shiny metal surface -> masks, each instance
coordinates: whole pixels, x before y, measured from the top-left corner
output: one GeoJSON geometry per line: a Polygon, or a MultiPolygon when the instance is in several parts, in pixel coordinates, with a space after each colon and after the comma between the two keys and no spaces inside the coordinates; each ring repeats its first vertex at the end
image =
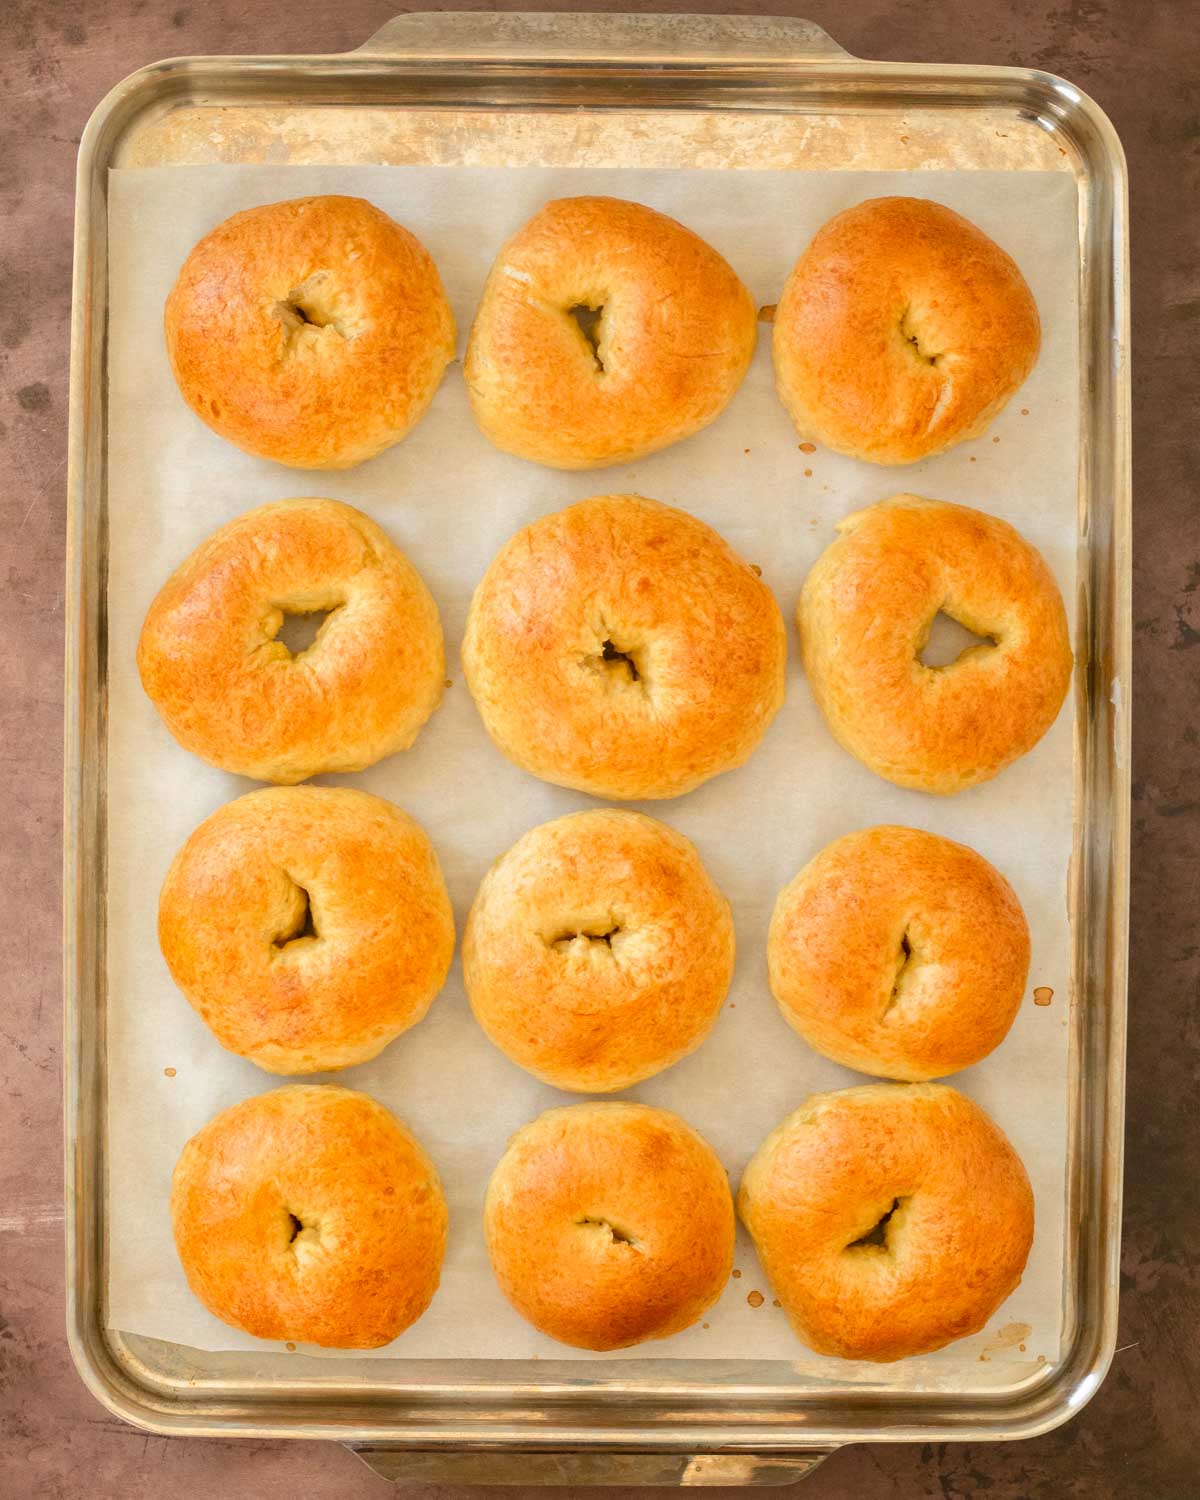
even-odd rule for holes
{"type": "Polygon", "coordinates": [[[682,1487],[748,1486],[773,1487],[793,1484],[809,1475],[833,1449],[820,1449],[785,1457],[720,1454],[648,1454],[576,1452],[417,1451],[350,1444],[351,1450],[378,1475],[398,1483],[444,1483],[519,1486],[542,1485],[569,1488],[636,1485],[682,1487]]]}
{"type": "Polygon", "coordinates": [[[514,1461],[524,1482],[779,1483],[846,1441],[1010,1438],[1034,1435],[1067,1419],[1100,1383],[1114,1348],[1120,1217],[1129,831],[1130,521],[1126,182],[1122,150],[1104,114],[1066,82],[1034,71],[858,62],[808,22],[726,18],[447,14],[397,18],[355,53],[334,57],[194,58],[159,63],[127,78],[98,107],[81,141],[78,181],[69,471],[65,909],[65,1080],[69,1334],[76,1363],[95,1395],[116,1414],[156,1432],[338,1438],[391,1478],[498,1478],[514,1461]],[[1070,894],[1075,938],[1067,1327],[1061,1360],[1009,1378],[982,1366],[977,1381],[951,1389],[904,1390],[801,1378],[779,1362],[651,1362],[629,1365],[289,1359],[276,1354],[211,1354],[108,1331],[104,1314],[106,509],[104,465],[107,169],[208,161],[329,161],[589,164],[1051,168],[1073,173],[1079,189],[1082,371],[1076,758],[1079,807],[1070,894]]]}

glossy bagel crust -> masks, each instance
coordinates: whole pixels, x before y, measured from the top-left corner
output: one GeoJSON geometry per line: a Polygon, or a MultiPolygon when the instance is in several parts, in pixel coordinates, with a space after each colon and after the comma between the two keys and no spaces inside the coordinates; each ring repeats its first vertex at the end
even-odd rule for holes
{"type": "Polygon", "coordinates": [[[149,607],[136,654],[143,686],[178,743],[215,766],[259,780],[290,784],[321,773],[357,771],[409,746],[442,697],[445,675],[443,638],[437,607],[415,568],[374,522],[352,507],[328,499],[302,498],[268,503],[237,518],[209,537],[177,569],[149,607]],[[286,614],[308,614],[330,611],[310,648],[295,657],[277,636],[286,614]]]}
{"type": "Polygon", "coordinates": [[[786,1020],[818,1051],[842,1065],[882,1077],[918,1081],[953,1073],[982,1059],[1004,1039],[1021,1004],[1030,960],[1030,934],[1021,906],[1008,882],[985,858],[963,845],[911,827],[881,826],[846,835],[822,849],[779,895],[768,933],[768,962],[771,988],[786,1020]]]}
{"type": "Polygon", "coordinates": [[[558,468],[581,469],[626,462],[685,438],[711,422],[725,407],[747,371],[756,342],[756,309],[752,298],[723,257],[683,225],[639,203],[604,197],[578,197],[550,201],[505,244],[487,280],[468,343],[463,367],[472,408],[483,433],[497,446],[520,457],[558,468]],[[572,312],[578,307],[599,315],[589,338],[572,312]]]}
{"type": "Polygon", "coordinates": [[[308,469],[339,469],[355,466],[403,438],[424,413],[455,350],[455,324],[436,267],[418,239],[364,199],[332,195],[284,201],[244,210],[221,223],[192,249],[164,306],[164,329],[171,366],[183,398],[209,427],[246,452],[290,466],[308,469]]]}
{"type": "Polygon", "coordinates": [[[735,942],[729,904],[713,884],[690,841],[658,821],[634,812],[599,808],[569,815],[532,829],[490,868],[473,903],[462,942],[464,977],[474,1015],[493,1042],[512,1060],[554,1087],[585,1092],[611,1092],[628,1087],[662,1070],[699,1046],[716,1020],[733,974],[735,942]]]}
{"type": "Polygon", "coordinates": [[[1033,1237],[1034,1205],[1025,1168],[1004,1135],[984,1111],[948,1085],[926,1083],[869,1085],[813,1096],[766,1138],[745,1171],[737,1204],[771,1284],[799,1338],[818,1354],[884,1362],[926,1353],[980,1330],[1021,1280],[1033,1237]]]}
{"type": "Polygon", "coordinates": [[[436,855],[421,827],[386,800],[349,788],[289,787],[257,790],[218,809],[196,829],[176,855],[160,893],[157,934],[172,977],[223,1046],[274,1073],[293,1075],[339,1069],[367,1061],[422,1018],[446,979],[454,949],[454,918],[436,855]]]}
{"type": "Polygon", "coordinates": [[[834,217],[818,233],[794,266],[775,311],[773,349],[777,390],[800,435],[851,457],[888,465],[909,464],[981,434],[1032,370],[1040,348],[1040,323],[1033,295],[1012,258],[972,223],[945,206],[928,199],[895,197],[867,200],[834,217]]]}
{"type": "Polygon", "coordinates": [[[589,498],[535,522],[509,540],[491,563],[471,602],[462,656],[468,685],[493,741],[511,760],[544,780],[619,801],[674,797],[747,760],[783,701],[786,642],[782,616],[768,587],[716,532],[691,515],[634,494],[589,498]]]}
{"type": "Polygon", "coordinates": [[[256,1337],[347,1349],[370,1349],[389,1343],[421,1316],[437,1290],[449,1219],[437,1172],[417,1140],[388,1110],[366,1095],[332,1085],[293,1085],[241,1101],[217,1115],[186,1144],[174,1170],[170,1206],[177,1251],[192,1292],[217,1318],[256,1337]]]}
{"type": "Polygon", "coordinates": [[[804,582],[797,613],[804,669],[817,703],[838,742],[877,774],[898,785],[941,794],[955,793],[992,777],[1035,745],[1057,717],[1070,683],[1072,661],[1065,608],[1055,580],[1042,556],[1007,522],[968,507],[911,495],[899,495],[847,516],[804,582]],[[944,668],[927,666],[919,659],[939,610],[995,644],[973,646],[944,668]]]}
{"type": "Polygon", "coordinates": [[[735,1232],[734,1206],[726,1173],[709,1145],[679,1117],[667,1111],[625,1102],[594,1102],[550,1110],[514,1134],[488,1185],[483,1226],[489,1257],[500,1288],[518,1312],[537,1329],[561,1343],[596,1350],[611,1350],[669,1336],[695,1323],[719,1297],[732,1269],[735,1232]]]}

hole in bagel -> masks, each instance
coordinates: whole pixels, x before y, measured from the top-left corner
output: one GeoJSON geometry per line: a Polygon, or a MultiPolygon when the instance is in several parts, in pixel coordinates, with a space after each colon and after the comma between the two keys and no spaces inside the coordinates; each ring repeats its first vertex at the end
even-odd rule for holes
{"type": "Polygon", "coordinates": [[[292,1244],[303,1230],[303,1225],[301,1220],[295,1215],[289,1211],[286,1211],[289,1222],[290,1233],[289,1236],[289,1244],[292,1244]]]}
{"type": "Polygon", "coordinates": [[[940,353],[932,352],[922,344],[921,339],[911,320],[912,308],[906,307],[901,315],[899,323],[899,330],[902,337],[911,347],[921,361],[930,366],[936,366],[940,357],[940,353]]]}
{"type": "Polygon", "coordinates": [[[931,620],[925,640],[918,653],[918,659],[923,666],[935,670],[953,666],[968,654],[981,648],[995,647],[999,642],[995,636],[978,634],[943,610],[939,610],[931,620]]]}
{"type": "Polygon", "coordinates": [[[283,325],[285,338],[289,339],[307,327],[319,329],[330,328],[337,336],[346,337],[346,331],[330,306],[327,286],[329,271],[317,271],[298,286],[292,289],[274,305],[275,315],[283,325]]]}
{"type": "Polygon", "coordinates": [[[301,323],[311,326],[326,326],[319,318],[310,316],[302,304],[297,300],[289,299],[281,302],[281,307],[288,313],[298,318],[301,323]]]}
{"type": "Polygon", "coordinates": [[[610,639],[606,638],[602,641],[600,653],[585,656],[582,660],[583,666],[613,679],[622,680],[635,684],[641,682],[642,676],[633,653],[622,649],[610,639]]]}
{"type": "Polygon", "coordinates": [[[846,1250],[874,1247],[888,1249],[888,1228],[893,1217],[907,1200],[895,1198],[891,1206],[868,1232],[846,1245],[846,1250]]]}
{"type": "Polygon", "coordinates": [[[575,1221],[578,1226],[601,1229],[608,1234],[612,1243],[629,1245],[636,1248],[639,1242],[632,1234],[625,1230],[621,1229],[605,1218],[584,1215],[579,1217],[575,1221]]]}
{"type": "Polygon", "coordinates": [[[888,1003],[887,1010],[891,1010],[899,1002],[902,981],[907,971],[912,958],[913,950],[906,931],[901,937],[900,950],[900,962],[894,977],[888,1003]]]}
{"type": "Polygon", "coordinates": [[[284,645],[293,658],[300,657],[313,647],[327,622],[337,611],[340,606],[334,605],[327,609],[301,610],[290,610],[282,607],[282,620],[274,639],[284,645]]]}
{"type": "Polygon", "coordinates": [[[577,929],[567,929],[549,939],[549,946],[561,953],[567,952],[573,943],[582,938],[589,944],[602,945],[611,950],[613,938],[622,931],[622,925],[610,918],[611,925],[605,930],[598,930],[598,923],[590,927],[582,926],[577,929]]]}
{"type": "Polygon", "coordinates": [[[606,662],[621,663],[628,672],[631,680],[635,682],[641,679],[634,657],[630,654],[619,650],[611,640],[605,640],[602,646],[601,659],[606,662]]]}
{"type": "Polygon", "coordinates": [[[294,943],[306,939],[316,939],[320,936],[316,929],[309,892],[303,887],[296,884],[295,888],[299,893],[302,903],[302,907],[293,924],[288,928],[274,937],[273,946],[278,949],[284,949],[294,943]]]}
{"type": "Polygon", "coordinates": [[[597,371],[602,373],[605,367],[600,353],[601,323],[604,311],[603,304],[594,307],[585,303],[578,303],[568,309],[568,316],[574,320],[590,350],[597,371]]]}

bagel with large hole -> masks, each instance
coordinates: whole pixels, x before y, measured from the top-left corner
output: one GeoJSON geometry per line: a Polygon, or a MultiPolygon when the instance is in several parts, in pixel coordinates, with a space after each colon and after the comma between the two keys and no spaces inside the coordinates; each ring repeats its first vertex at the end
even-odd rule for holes
{"type": "Polygon", "coordinates": [[[1030,934],[1020,903],[1006,880],[987,860],[962,844],[910,827],[881,826],[846,835],[822,849],[778,896],[768,933],[768,964],[771,988],[787,1022],[820,1053],[845,1066],[882,1077],[918,1081],[953,1073],[982,1059],[1004,1039],[1021,1005],[1030,961],[1030,934]]]}
{"type": "Polygon", "coordinates": [[[729,905],[710,879],[692,843],[657,820],[630,811],[599,809],[567,815],[531,830],[492,866],[480,887],[468,918],[463,945],[464,978],[473,1013],[490,1038],[510,1059],[553,1087],[584,1092],[614,1092],[646,1079],[697,1048],[715,1023],[732,977],[736,942],[729,905]]]}
{"type": "Polygon", "coordinates": [[[1054,722],[1069,688],[1072,666],[1066,611],[1052,572],[1036,549],[1006,522],[969,507],[910,495],[899,495],[847,516],[804,582],[797,613],[804,668],[815,699],[837,741],[878,775],[898,785],[948,795],[990,779],[1036,744],[1054,722]],[[983,639],[943,667],[921,661],[934,619],[941,612],[983,639]]]}
{"type": "Polygon", "coordinates": [[[413,565],[372,520],[348,505],[326,499],[305,498],[271,502],[241,516],[214,533],[181,564],[150,605],[139,640],[137,658],[142,685],[180,745],[221,769],[260,780],[288,784],[322,773],[358,771],[410,745],[443,696],[445,673],[443,637],[436,605],[413,565]],[[312,645],[295,655],[278,636],[286,615],[325,615],[312,645]]]}
{"type": "Polygon", "coordinates": [[[177,985],[223,1046],[271,1072],[292,1075],[339,1069],[367,1061],[423,1017],[446,978],[455,945],[453,915],[436,854],[420,826],[386,800],[349,788],[289,787],[255,791],[220,808],[196,828],[173,860],[159,896],[158,933],[162,952],[177,985]]]}
{"type": "Polygon", "coordinates": [[[927,1353],[981,1330],[1021,1280],[1032,1241],[1035,1205],[1024,1166],[999,1128],[981,1108],[949,1086],[927,1083],[870,1085],[812,1096],[767,1137],[747,1167],[738,1194],[738,1211],[753,1239],[764,1270],[798,1337],[820,1355],[885,1362],[927,1353]]]}
{"type": "Polygon", "coordinates": [[[846,455],[881,464],[909,464],[981,434],[1031,372],[1040,348],[1040,323],[1033,295],[1012,258],[976,226],[944,205],[922,198],[894,197],[868,200],[837,215],[818,232],[789,275],[773,321],[773,352],[778,392],[800,435],[846,455]]]}
{"type": "Polygon", "coordinates": [[[601,1102],[551,1109],[514,1134],[492,1176],[485,1199],[484,1230],[489,1258],[499,1286],[517,1312],[541,1332],[561,1343],[602,1352],[674,1335],[695,1323],[720,1296],[732,1269],[736,1224],[728,1176],[710,1146],[683,1120],[668,1111],[634,1103],[601,1102]]]}
{"type": "Polygon", "coordinates": [[[363,199],[333,195],[276,202],[236,213],[205,236],[188,255],[165,305],[164,324],[168,355],[181,394],[200,419],[229,442],[258,457],[304,469],[340,469],[358,465],[403,438],[424,413],[455,350],[455,324],[436,267],[426,250],[410,232],[363,199]]]}
{"type": "Polygon", "coordinates": [[[447,1234],[447,1209],[437,1172],[418,1141],[387,1109],[365,1094],[332,1085],[293,1085],[244,1100],[221,1112],[187,1142],[174,1169],[170,1205],[176,1248],[191,1290],[215,1317],[256,1337],[345,1349],[371,1349],[390,1343],[423,1314],[437,1289],[447,1234]]]}
{"type": "Polygon", "coordinates": [[[725,260],[699,237],[674,220],[642,204],[606,197],[575,197],[549,202],[504,245],[487,279],[468,342],[463,368],[472,408],[480,428],[497,447],[523,458],[558,468],[583,469],[632,461],[691,435],[714,420],[732,397],[748,368],[757,338],[755,301],[725,260]]]}
{"type": "Polygon", "coordinates": [[[546,781],[619,801],[674,797],[747,760],[783,701],[786,642],[782,617],[770,589],[715,531],[685,512],[633,494],[589,498],[532,523],[509,540],[491,563],[471,602],[463,648],[466,679],[489,734],[501,750],[521,767],[546,781]]]}

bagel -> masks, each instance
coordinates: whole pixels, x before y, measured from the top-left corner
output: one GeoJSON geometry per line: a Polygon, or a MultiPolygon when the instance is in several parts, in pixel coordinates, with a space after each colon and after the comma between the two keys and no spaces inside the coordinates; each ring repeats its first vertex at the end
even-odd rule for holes
{"type": "Polygon", "coordinates": [[[779,895],[768,933],[768,963],[771,988],[786,1020],[820,1053],[845,1066],[888,1078],[918,1081],[948,1074],[979,1061],[1003,1041],[1021,1005],[1030,959],[1030,933],[1018,899],[1003,876],[980,855],[960,844],[917,829],[885,826],[843,836],[819,852],[779,895]]]}
{"type": "Polygon", "coordinates": [[[436,605],[416,570],[374,522],[354,508],[331,500],[307,498],[273,502],[246,513],[214,533],[172,575],[149,607],[136,654],[142,685],[180,745],[225,771],[288,785],[320,773],[358,771],[410,745],[443,696],[445,673],[443,638],[436,605]],[[295,656],[277,636],[286,616],[329,612],[311,646],[295,656]]]}
{"type": "Polygon", "coordinates": [[[690,436],[717,418],[742,381],[754,351],[757,330],[755,302],[722,256],[684,226],[644,205],[606,197],[579,197],[550,201],[505,244],[488,277],[468,341],[464,369],[471,406],[480,428],[495,446],[526,459],[561,469],[583,469],[627,462],[690,436]]]}
{"type": "Polygon", "coordinates": [[[548,1111],[513,1135],[490,1180],[485,1200],[484,1229],[489,1258],[500,1288],[519,1314],[541,1332],[564,1344],[603,1352],[667,1337],[693,1324],[719,1298],[732,1269],[736,1223],[726,1172],[708,1144],[677,1115],[633,1102],[584,1103],[548,1111]]]}
{"type": "Polygon", "coordinates": [[[662,1070],[698,1047],[716,1020],[733,974],[735,940],[729,905],[711,881],[690,841],[654,819],[632,812],[604,809],[575,813],[534,828],[495,863],[483,881],[469,914],[463,941],[464,978],[473,1013],[491,1040],[513,1061],[553,1087],[584,1092],[611,1092],[624,1089],[662,1070]]]}
{"type": "Polygon", "coordinates": [[[222,222],[192,249],[165,304],[164,327],[170,365],[184,400],[210,428],[245,452],[289,466],[308,469],[342,469],[361,463],[403,438],[424,413],[455,350],[455,323],[433,260],[414,236],[364,199],[323,195],[250,208],[222,222]]]}
{"type": "Polygon", "coordinates": [[[770,1283],[798,1337],[815,1352],[844,1358],[885,1362],[927,1353],[980,1330],[1021,1280],[1033,1237],[1033,1197],[1023,1165],[1004,1135],[984,1111],[948,1085],[927,1084],[875,1084],[812,1096],[767,1137],[745,1171],[737,1203],[770,1283]]]}
{"type": "Polygon", "coordinates": [[[536,776],[559,785],[622,801],[674,797],[747,760],[783,701],[786,642],[782,618],[771,591],[716,533],[695,517],[638,495],[616,495],[586,499],[526,526],[502,548],[473,594],[462,652],[467,682],[492,740],[509,758],[536,776]]]}
{"type": "Polygon", "coordinates": [[[436,854],[420,826],[384,799],[347,788],[291,787],[259,789],[221,808],[198,826],[173,860],[161,891],[157,923],[160,945],[174,981],[223,1046],[270,1072],[293,1075],[345,1068],[368,1060],[423,1017],[445,980],[454,950],[454,920],[436,854]]]}
{"type": "Polygon", "coordinates": [[[192,1292],[215,1317],[256,1337],[347,1349],[371,1349],[389,1343],[423,1314],[437,1289],[447,1233],[447,1208],[436,1170],[413,1135],[384,1107],[366,1095],[332,1085],[293,1085],[242,1101],[217,1115],[186,1143],[174,1171],[170,1203],[176,1248],[192,1292]]]}
{"type": "Polygon", "coordinates": [[[805,580],[797,612],[803,664],[815,699],[837,741],[878,775],[897,785],[949,795],[991,778],[1035,745],[1056,718],[1070,684],[1072,661],[1064,602],[1043,557],[1006,522],[967,507],[910,495],[898,495],[846,517],[838,526],[839,538],[826,549],[805,580]],[[930,667],[919,660],[939,611],[989,642],[969,648],[948,666],[930,667]]]}
{"type": "Polygon", "coordinates": [[[950,209],[926,198],[891,197],[868,200],[834,217],[817,234],[791,271],[775,312],[773,354],[778,392],[800,435],[852,457],[887,465],[909,464],[981,434],[1031,372],[1040,348],[1040,323],[1033,295],[1012,258],[974,225],[950,209]]]}

